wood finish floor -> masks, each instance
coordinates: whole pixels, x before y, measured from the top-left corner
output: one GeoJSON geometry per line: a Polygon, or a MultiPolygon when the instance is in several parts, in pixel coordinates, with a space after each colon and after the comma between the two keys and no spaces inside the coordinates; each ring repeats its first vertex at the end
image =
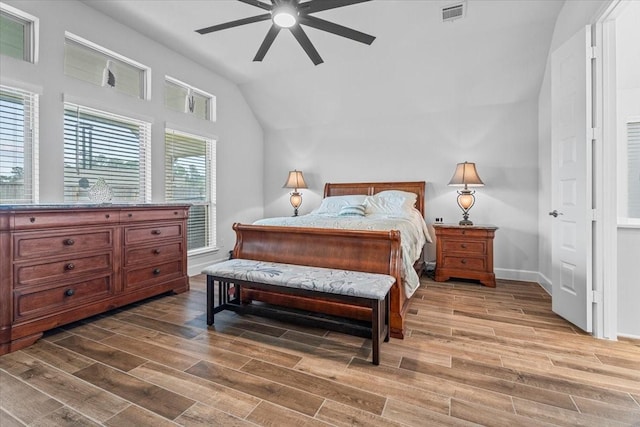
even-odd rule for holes
{"type": "Polygon", "coordinates": [[[215,328],[206,328],[204,276],[192,277],[190,293],[161,297],[51,331],[34,346],[0,357],[0,426],[36,426],[95,425],[118,426],[256,426],[325,426],[329,425],[394,426],[480,425],[497,426],[555,425],[619,426],[640,425],[640,342],[631,340],[615,342],[596,340],[578,331],[550,311],[550,297],[536,284],[499,280],[495,290],[464,282],[435,283],[426,277],[412,300],[408,320],[409,336],[404,340],[393,339],[381,345],[381,366],[370,364],[370,340],[227,312],[217,314],[215,328]]]}

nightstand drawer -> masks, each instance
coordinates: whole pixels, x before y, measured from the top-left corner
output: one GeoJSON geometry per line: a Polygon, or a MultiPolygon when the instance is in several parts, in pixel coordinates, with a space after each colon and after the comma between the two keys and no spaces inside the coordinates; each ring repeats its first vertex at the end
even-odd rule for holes
{"type": "Polygon", "coordinates": [[[487,266],[486,259],[484,258],[478,258],[463,256],[445,256],[443,268],[469,269],[470,270],[486,270],[487,266]]]}
{"type": "Polygon", "coordinates": [[[452,252],[463,252],[466,254],[478,254],[482,255],[486,253],[487,246],[486,241],[466,240],[468,241],[460,240],[447,240],[443,242],[443,249],[445,253],[452,252]]]}

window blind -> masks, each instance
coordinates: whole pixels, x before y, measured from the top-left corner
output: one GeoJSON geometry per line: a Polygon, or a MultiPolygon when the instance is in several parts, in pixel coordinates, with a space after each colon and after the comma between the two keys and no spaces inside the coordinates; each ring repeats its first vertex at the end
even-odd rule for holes
{"type": "Polygon", "coordinates": [[[38,96],[32,93],[0,85],[0,203],[13,204],[29,204],[38,202],[38,96]]]}
{"type": "Polygon", "coordinates": [[[215,108],[215,97],[200,90],[167,76],[165,79],[165,106],[173,110],[191,114],[202,119],[215,121],[212,108],[215,108]]]}
{"type": "Polygon", "coordinates": [[[627,180],[628,184],[628,217],[633,218],[640,218],[640,122],[629,122],[627,125],[627,141],[628,146],[627,150],[628,172],[627,180]]]}
{"type": "Polygon", "coordinates": [[[187,202],[191,204],[187,226],[188,250],[200,249],[215,246],[215,238],[216,234],[215,225],[215,180],[212,165],[215,165],[215,146],[212,140],[167,129],[165,136],[165,199],[169,202],[187,202]]]}
{"type": "Polygon", "coordinates": [[[2,10],[0,13],[0,54],[6,55],[18,59],[31,62],[31,43],[32,23],[26,20],[2,10]]]}
{"type": "Polygon", "coordinates": [[[146,74],[145,69],[141,68],[110,54],[86,45],[68,37],[65,40],[64,73],[69,76],[101,86],[111,86],[117,91],[125,94],[143,99],[145,98],[145,82],[146,74]]]}
{"type": "Polygon", "coordinates": [[[129,118],[70,104],[65,104],[64,125],[64,194],[65,202],[89,202],[88,190],[99,178],[103,178],[114,192],[113,201],[122,202],[150,202],[151,195],[150,170],[150,124],[129,118]]]}

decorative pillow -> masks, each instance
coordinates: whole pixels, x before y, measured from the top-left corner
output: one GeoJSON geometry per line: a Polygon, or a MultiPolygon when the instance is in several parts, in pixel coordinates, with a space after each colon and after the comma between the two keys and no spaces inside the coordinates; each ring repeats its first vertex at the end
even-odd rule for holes
{"type": "Polygon", "coordinates": [[[378,214],[399,216],[398,215],[404,216],[414,208],[418,196],[414,193],[395,190],[388,190],[376,194],[376,195],[368,197],[365,202],[366,214],[378,214]]]}
{"type": "Polygon", "coordinates": [[[367,197],[366,195],[346,195],[342,196],[332,196],[324,198],[320,206],[311,213],[316,214],[323,214],[338,215],[343,207],[348,206],[362,204],[364,203],[367,197]]]}
{"type": "Polygon", "coordinates": [[[342,207],[339,213],[339,216],[365,216],[365,206],[363,205],[348,205],[343,207],[342,207]]]}

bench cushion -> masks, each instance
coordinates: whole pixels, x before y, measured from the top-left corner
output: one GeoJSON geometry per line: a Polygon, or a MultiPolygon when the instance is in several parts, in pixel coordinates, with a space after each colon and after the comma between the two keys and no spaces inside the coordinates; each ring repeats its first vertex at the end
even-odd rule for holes
{"type": "Polygon", "coordinates": [[[231,281],[234,279],[308,290],[341,295],[347,295],[371,299],[383,300],[395,282],[395,278],[389,275],[297,265],[241,259],[233,259],[209,266],[202,271],[203,274],[225,278],[231,281]]]}

